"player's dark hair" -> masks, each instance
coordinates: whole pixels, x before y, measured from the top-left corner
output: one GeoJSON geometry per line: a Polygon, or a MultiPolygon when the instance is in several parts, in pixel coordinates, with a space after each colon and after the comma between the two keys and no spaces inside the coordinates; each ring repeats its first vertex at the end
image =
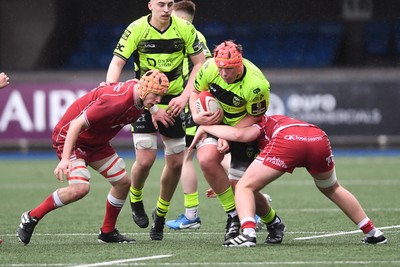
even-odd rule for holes
{"type": "Polygon", "coordinates": [[[184,11],[191,15],[193,17],[195,13],[196,9],[196,7],[195,3],[190,0],[181,0],[183,1],[175,2],[174,5],[174,10],[177,11],[184,11]]]}

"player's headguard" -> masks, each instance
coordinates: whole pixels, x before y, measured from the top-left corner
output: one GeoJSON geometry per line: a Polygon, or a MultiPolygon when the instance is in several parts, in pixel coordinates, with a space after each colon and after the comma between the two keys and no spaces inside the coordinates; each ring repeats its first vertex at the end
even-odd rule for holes
{"type": "Polygon", "coordinates": [[[141,78],[139,82],[139,95],[142,100],[150,93],[152,93],[163,96],[167,93],[169,86],[169,81],[165,74],[157,69],[153,69],[146,72],[141,78]]]}
{"type": "Polygon", "coordinates": [[[236,68],[238,73],[238,77],[242,76],[243,71],[242,52],[243,50],[241,45],[236,44],[232,41],[224,41],[224,42],[217,46],[214,51],[214,59],[218,68],[236,68]]]}
{"type": "Polygon", "coordinates": [[[214,51],[214,59],[216,63],[216,65],[220,68],[237,68],[241,71],[243,67],[242,58],[242,49],[241,45],[237,45],[232,41],[224,41],[224,42],[217,46],[214,51]]]}

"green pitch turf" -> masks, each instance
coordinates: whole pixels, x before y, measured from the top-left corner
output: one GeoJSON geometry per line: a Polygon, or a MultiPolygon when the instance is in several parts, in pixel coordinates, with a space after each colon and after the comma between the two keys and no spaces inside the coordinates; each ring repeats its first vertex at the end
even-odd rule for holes
{"type": "MultiPolygon", "coordinates": [[[[286,174],[262,191],[271,195],[273,206],[286,225],[287,229],[282,245],[268,246],[263,244],[266,234],[265,229],[258,233],[258,245],[254,248],[226,248],[222,247],[226,217],[220,203],[215,199],[207,199],[204,192],[208,187],[199,171],[200,214],[203,224],[198,231],[177,231],[165,229],[164,241],[151,241],[149,237],[149,229],[141,229],[134,224],[131,217],[129,205],[125,205],[120,215],[117,225],[120,232],[136,239],[137,244],[101,244],[97,242],[98,229],[102,223],[109,184],[100,176],[92,171],[91,192],[84,199],[48,214],[37,226],[29,245],[25,246],[18,243],[16,233],[21,213],[34,207],[57,188],[67,185],[59,183],[53,175],[57,160],[31,160],[1,161],[0,206],[0,239],[4,240],[0,247],[0,266],[137,266],[325,266],[400,266],[400,190],[399,157],[336,157],[337,174],[339,181],[357,197],[374,223],[384,231],[390,243],[381,246],[365,245],[361,244],[362,234],[350,220],[316,189],[312,180],[303,169],[297,169],[292,175],[286,174]]],[[[159,176],[164,163],[163,159],[158,159],[147,181],[144,194],[145,207],[149,215],[156,203],[159,190],[159,176]]],[[[184,211],[182,190],[179,184],[166,219],[173,219],[184,211]]],[[[133,158],[125,158],[130,170],[133,158]]]]}

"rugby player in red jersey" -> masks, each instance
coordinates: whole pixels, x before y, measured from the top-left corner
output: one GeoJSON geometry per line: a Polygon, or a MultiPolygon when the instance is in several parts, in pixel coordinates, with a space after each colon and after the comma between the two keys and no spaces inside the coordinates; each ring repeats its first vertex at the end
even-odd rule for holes
{"type": "Polygon", "coordinates": [[[53,173],[59,181],[63,182],[65,178],[68,182],[68,186],[56,190],[34,209],[24,212],[21,217],[21,222],[17,230],[18,240],[25,245],[29,243],[34,229],[38,223],[45,215],[53,210],[77,201],[87,195],[90,189],[90,173],[87,166],[91,167],[105,177],[111,185],[107,198],[105,216],[98,237],[98,242],[111,243],[135,243],[134,239],[121,235],[115,227],[118,216],[129,192],[130,184],[130,179],[125,169],[125,161],[117,155],[109,141],[126,125],[133,123],[140,118],[146,107],[153,115],[153,123],[161,122],[165,125],[173,123],[173,118],[158,111],[158,104],[169,89],[169,81],[165,74],[155,69],[145,73],[140,80],[135,79],[124,82],[117,82],[97,87],[77,100],[70,106],[54,129],[52,139],[54,148],[60,161],[53,173]]]}
{"type": "Polygon", "coordinates": [[[249,127],[239,128],[223,125],[202,126],[198,129],[190,149],[200,140],[206,138],[205,133],[230,141],[247,142],[258,140],[261,152],[247,169],[236,185],[235,196],[235,202],[241,225],[242,233],[238,236],[224,241],[224,247],[251,247],[256,246],[256,223],[254,219],[255,209],[255,195],[263,188],[287,172],[292,173],[296,167],[305,167],[313,179],[315,184],[320,191],[340,208],[348,217],[366,235],[361,241],[366,244],[386,244],[387,240],[382,231],[375,227],[354,195],[342,186],[337,180],[333,155],[327,134],[317,126],[300,120],[281,115],[264,116],[262,121],[249,127]]]}

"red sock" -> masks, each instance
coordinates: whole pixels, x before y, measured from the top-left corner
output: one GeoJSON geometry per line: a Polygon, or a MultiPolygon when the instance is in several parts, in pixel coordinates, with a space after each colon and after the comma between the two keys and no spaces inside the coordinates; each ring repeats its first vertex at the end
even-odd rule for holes
{"type": "Polygon", "coordinates": [[[256,229],[256,223],[251,221],[247,221],[245,222],[244,222],[241,228],[243,229],[247,228],[251,228],[256,229]]]}
{"type": "Polygon", "coordinates": [[[121,207],[119,207],[113,206],[107,199],[106,204],[106,211],[102,227],[101,228],[102,232],[104,233],[108,233],[112,232],[115,228],[116,222],[119,214],[121,210],[121,207]]]}
{"type": "Polygon", "coordinates": [[[370,219],[367,223],[360,228],[363,232],[364,234],[368,234],[369,232],[375,228],[375,227],[372,221],[370,219]]]}
{"type": "Polygon", "coordinates": [[[30,211],[30,216],[32,217],[36,217],[39,221],[43,217],[48,213],[56,208],[53,198],[52,194],[50,194],[40,205],[30,211]]]}

